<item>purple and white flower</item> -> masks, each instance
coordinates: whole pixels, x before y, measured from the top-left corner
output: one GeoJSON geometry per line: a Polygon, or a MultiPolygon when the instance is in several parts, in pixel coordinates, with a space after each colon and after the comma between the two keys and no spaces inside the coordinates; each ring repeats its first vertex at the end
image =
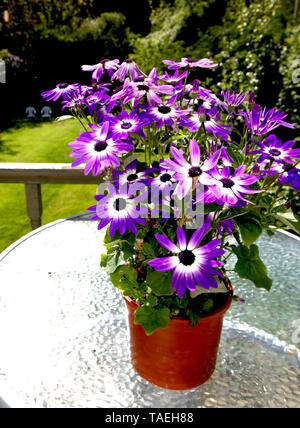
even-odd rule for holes
{"type": "Polygon", "coordinates": [[[137,168],[138,164],[136,159],[131,162],[125,167],[125,171],[114,170],[112,176],[113,174],[113,180],[117,185],[117,187],[122,187],[126,185],[131,186],[129,185],[140,183],[144,184],[146,186],[150,185],[153,179],[146,175],[157,171],[157,168],[150,168],[141,172],[137,172],[137,168]]]}
{"type": "Polygon", "coordinates": [[[120,66],[116,72],[112,76],[111,80],[115,80],[116,79],[120,81],[124,81],[127,75],[129,74],[131,80],[133,80],[139,77],[142,73],[138,66],[137,65],[134,60],[130,59],[126,59],[120,66]]]}
{"type": "Polygon", "coordinates": [[[109,235],[113,237],[118,228],[120,234],[124,235],[127,227],[132,233],[137,234],[137,228],[136,224],[145,225],[145,221],[144,217],[148,215],[148,209],[138,204],[147,198],[147,193],[134,196],[137,190],[132,187],[125,186],[118,188],[109,183],[108,187],[109,191],[109,195],[98,195],[94,197],[99,203],[95,206],[91,207],[87,210],[96,211],[96,214],[91,217],[94,220],[101,219],[97,229],[102,229],[110,223],[109,235]]]}
{"type": "Polygon", "coordinates": [[[218,108],[214,107],[208,110],[204,106],[200,106],[197,112],[187,117],[179,122],[179,125],[187,127],[190,132],[197,132],[202,126],[207,131],[212,133],[217,136],[225,137],[230,134],[231,127],[228,125],[221,124],[213,117],[219,118],[218,108]]]}
{"type": "Polygon", "coordinates": [[[250,152],[250,154],[259,154],[261,155],[256,162],[261,163],[267,159],[274,162],[278,163],[282,163],[286,162],[290,163],[294,163],[296,162],[290,158],[300,158],[300,149],[292,149],[296,142],[291,140],[284,143],[283,144],[281,140],[277,140],[275,134],[269,135],[267,139],[263,140],[263,142],[256,142],[260,149],[250,152]]]}
{"type": "Polygon", "coordinates": [[[195,188],[198,183],[210,186],[217,184],[215,178],[208,173],[215,168],[219,159],[220,151],[217,151],[212,157],[205,160],[203,164],[201,161],[201,154],[199,145],[193,138],[189,145],[190,163],[186,160],[182,152],[175,147],[171,147],[171,153],[174,159],[175,160],[166,159],[161,162],[161,166],[175,172],[173,177],[178,183],[174,193],[179,199],[182,199],[195,188]]]}
{"type": "Polygon", "coordinates": [[[264,135],[282,125],[283,126],[294,129],[293,125],[283,120],[288,115],[283,112],[279,110],[272,109],[268,110],[265,106],[264,108],[259,105],[255,104],[250,112],[240,111],[239,110],[239,114],[245,118],[245,122],[248,128],[253,135],[264,135]]]}
{"type": "Polygon", "coordinates": [[[122,110],[121,115],[117,116],[113,116],[109,117],[111,133],[112,133],[112,138],[116,139],[121,138],[127,138],[130,133],[137,133],[144,137],[146,137],[141,128],[143,126],[148,123],[141,119],[140,115],[136,115],[138,109],[133,109],[129,114],[126,110],[122,110]]]}
{"type": "Polygon", "coordinates": [[[43,97],[47,100],[45,101],[49,101],[51,100],[55,102],[56,101],[57,101],[61,96],[64,101],[67,101],[74,92],[78,89],[79,85],[80,84],[77,84],[60,83],[53,89],[48,91],[42,92],[41,95],[43,97]]]}
{"type": "Polygon", "coordinates": [[[93,79],[98,82],[101,80],[102,76],[106,71],[111,78],[117,69],[118,69],[119,65],[119,60],[117,59],[112,60],[106,59],[99,61],[101,62],[95,65],[82,65],[82,70],[85,71],[93,71],[92,78],[93,79]]]}
{"type": "Polygon", "coordinates": [[[128,153],[133,150],[133,146],[130,144],[121,140],[115,140],[110,137],[108,133],[109,131],[109,122],[107,121],[100,126],[91,124],[89,125],[92,131],[84,132],[73,142],[69,143],[69,145],[74,151],[69,155],[72,157],[79,157],[72,164],[73,167],[77,166],[87,161],[84,172],[86,176],[91,171],[94,176],[95,176],[101,173],[106,169],[110,167],[115,168],[120,166],[120,161],[117,155],[128,153]]]}
{"type": "Polygon", "coordinates": [[[216,168],[212,173],[212,175],[217,182],[216,186],[211,187],[211,191],[215,194],[218,204],[228,204],[232,205],[237,203],[239,199],[252,203],[243,197],[244,194],[250,194],[262,192],[264,190],[260,190],[250,189],[248,186],[255,183],[259,180],[259,177],[255,176],[245,173],[245,165],[242,165],[235,170],[231,167],[227,166],[220,171],[216,168]]]}
{"type": "Polygon", "coordinates": [[[173,105],[172,103],[168,102],[154,106],[143,106],[145,111],[145,112],[141,113],[142,117],[150,120],[150,122],[156,122],[156,128],[159,129],[163,127],[163,125],[173,126],[176,120],[181,119],[191,111],[187,109],[182,109],[173,105]]]}
{"type": "Polygon", "coordinates": [[[173,70],[177,70],[181,68],[186,68],[188,69],[197,67],[198,68],[210,68],[215,67],[219,64],[212,63],[214,62],[207,58],[204,58],[199,60],[195,60],[187,58],[183,58],[182,57],[180,62],[176,62],[168,60],[163,60],[162,62],[168,66],[168,69],[173,70]]]}
{"type": "Polygon", "coordinates": [[[225,251],[217,247],[221,243],[221,239],[215,239],[200,247],[198,247],[208,228],[203,227],[195,231],[188,242],[184,230],[178,225],[177,232],[177,237],[178,245],[175,245],[170,239],[163,235],[159,234],[155,234],[156,239],[162,246],[175,255],[167,257],[153,259],[148,262],[155,270],[164,272],[173,270],[171,281],[172,288],[176,289],[178,297],[183,297],[187,289],[195,292],[197,283],[201,287],[208,289],[212,287],[217,289],[218,285],[214,275],[223,276],[223,274],[213,268],[223,266],[224,262],[213,260],[223,255],[225,251]]]}

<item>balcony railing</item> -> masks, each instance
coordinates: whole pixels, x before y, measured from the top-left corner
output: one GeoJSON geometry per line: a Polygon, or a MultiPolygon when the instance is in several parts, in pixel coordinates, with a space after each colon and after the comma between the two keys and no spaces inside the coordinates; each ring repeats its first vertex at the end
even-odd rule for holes
{"type": "Polygon", "coordinates": [[[84,174],[84,167],[81,166],[72,168],[70,164],[48,163],[0,163],[0,183],[24,183],[25,185],[27,212],[33,230],[41,226],[42,210],[41,184],[100,184],[102,180],[100,176],[94,177],[90,175],[86,176],[84,174]]]}

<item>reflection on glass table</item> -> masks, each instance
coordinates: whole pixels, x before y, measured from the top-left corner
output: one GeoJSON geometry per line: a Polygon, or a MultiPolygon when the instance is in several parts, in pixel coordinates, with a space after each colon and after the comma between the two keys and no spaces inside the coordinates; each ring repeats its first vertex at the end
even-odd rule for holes
{"type": "Polygon", "coordinates": [[[119,293],[111,284],[108,275],[99,268],[100,256],[103,249],[103,231],[98,231],[96,222],[90,221],[88,215],[80,215],[56,222],[39,229],[21,239],[0,255],[0,396],[10,407],[54,407],[154,408],[237,407],[300,407],[299,377],[300,373],[300,353],[298,349],[300,342],[300,241],[279,231],[271,238],[262,234],[258,242],[261,254],[273,281],[272,290],[257,289],[246,281],[232,276],[235,293],[246,302],[233,302],[225,318],[216,369],[211,379],[198,388],[186,391],[170,391],[155,386],[140,377],[132,367],[129,354],[126,311],[119,293]]]}

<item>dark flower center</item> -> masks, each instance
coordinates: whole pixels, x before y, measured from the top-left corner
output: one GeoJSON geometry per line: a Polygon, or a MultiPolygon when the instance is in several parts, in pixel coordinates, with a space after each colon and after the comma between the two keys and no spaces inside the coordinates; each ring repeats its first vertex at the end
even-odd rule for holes
{"type": "Polygon", "coordinates": [[[200,176],[202,173],[202,171],[200,167],[191,167],[189,170],[189,176],[192,178],[200,176]]]}
{"type": "Polygon", "coordinates": [[[194,63],[197,61],[192,59],[187,59],[187,62],[190,63],[194,63]]]}
{"type": "Polygon", "coordinates": [[[58,86],[60,89],[64,89],[68,87],[70,85],[66,83],[61,83],[63,84],[59,84],[58,86]]]}
{"type": "Polygon", "coordinates": [[[132,63],[135,62],[131,59],[125,59],[124,62],[127,63],[132,63]]]}
{"type": "Polygon", "coordinates": [[[135,174],[131,174],[127,177],[127,181],[131,182],[136,180],[138,177],[138,175],[134,173],[135,174]]]}
{"type": "Polygon", "coordinates": [[[115,209],[115,210],[120,211],[124,210],[126,207],[126,200],[122,198],[119,198],[114,201],[114,205],[113,205],[115,209]]]}
{"type": "Polygon", "coordinates": [[[269,152],[271,156],[279,156],[281,154],[280,150],[276,149],[271,149],[269,152]]]}
{"type": "Polygon", "coordinates": [[[161,174],[160,181],[165,183],[166,182],[171,180],[171,175],[167,173],[164,173],[162,176],[161,174]]]}
{"type": "Polygon", "coordinates": [[[228,178],[224,178],[222,179],[221,180],[222,184],[223,182],[223,187],[226,188],[232,188],[230,187],[234,186],[235,182],[228,178]]]}
{"type": "Polygon", "coordinates": [[[163,114],[167,114],[171,112],[171,108],[167,106],[160,106],[159,108],[158,106],[158,111],[163,114]]]}
{"type": "Polygon", "coordinates": [[[128,122],[122,122],[121,128],[124,129],[128,129],[132,127],[132,123],[128,122]]]}
{"type": "Polygon", "coordinates": [[[186,266],[192,265],[193,264],[195,260],[195,256],[193,252],[188,250],[185,250],[180,253],[179,252],[179,257],[180,263],[181,263],[186,266]]]}
{"type": "Polygon", "coordinates": [[[107,145],[108,144],[104,141],[99,141],[95,144],[94,149],[96,152],[100,152],[106,149],[107,145]]]}
{"type": "Polygon", "coordinates": [[[142,85],[138,85],[138,89],[141,91],[149,92],[147,91],[149,91],[149,87],[145,85],[141,84],[142,85]]]}

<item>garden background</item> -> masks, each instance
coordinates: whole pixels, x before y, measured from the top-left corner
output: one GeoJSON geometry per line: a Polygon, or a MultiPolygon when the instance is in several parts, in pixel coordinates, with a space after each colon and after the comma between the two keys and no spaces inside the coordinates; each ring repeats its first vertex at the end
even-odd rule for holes
{"type": "MultiPolygon", "coordinates": [[[[282,138],[300,141],[299,133],[300,123],[298,111],[300,95],[300,49],[299,0],[204,0],[131,0],[127,2],[87,0],[4,0],[0,6],[0,59],[5,63],[6,79],[0,83],[1,114],[0,119],[0,162],[70,162],[67,143],[73,141],[79,134],[81,127],[74,121],[35,123],[24,120],[26,107],[32,104],[38,112],[46,104],[39,94],[61,82],[89,84],[89,74],[81,70],[81,64],[97,64],[102,58],[116,59],[133,58],[144,72],[149,72],[154,65],[161,71],[163,59],[178,60],[182,57],[197,59],[208,57],[219,64],[216,70],[204,72],[200,77],[204,86],[208,85],[218,93],[226,89],[237,91],[255,91],[257,103],[269,108],[275,107],[289,113],[289,119],[295,126],[295,130],[284,129],[276,134],[282,138]]],[[[0,184],[0,251],[31,230],[26,213],[24,184],[0,184]]],[[[93,203],[95,186],[85,185],[43,185],[44,224],[62,217],[82,212],[93,203]]],[[[59,104],[50,104],[54,117],[62,115],[59,104]]]]}

